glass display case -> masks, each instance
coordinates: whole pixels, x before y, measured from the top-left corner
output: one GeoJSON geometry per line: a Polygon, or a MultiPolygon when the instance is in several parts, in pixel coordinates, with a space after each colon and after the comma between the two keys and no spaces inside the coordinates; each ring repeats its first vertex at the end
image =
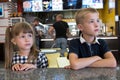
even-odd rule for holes
{"type": "Polygon", "coordinates": [[[68,23],[69,27],[69,30],[73,38],[74,37],[78,37],[79,35],[79,29],[77,27],[75,22],[70,22],[68,23]]]}
{"type": "MultiPolygon", "coordinates": [[[[69,27],[69,30],[72,36],[70,37],[78,37],[79,35],[79,29],[77,27],[75,22],[70,22],[68,23],[69,27]]],[[[51,28],[52,24],[44,24],[45,29],[47,30],[46,37],[44,37],[48,39],[51,38],[49,34],[48,33],[49,28],[50,26],[51,28]]],[[[55,30],[54,33],[53,35],[55,35],[55,30]]]]}

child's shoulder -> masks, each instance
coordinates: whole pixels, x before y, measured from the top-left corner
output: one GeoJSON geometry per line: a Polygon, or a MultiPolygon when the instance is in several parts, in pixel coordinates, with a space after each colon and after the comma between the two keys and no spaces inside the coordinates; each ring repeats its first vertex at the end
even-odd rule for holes
{"type": "Polygon", "coordinates": [[[98,39],[98,42],[101,43],[106,43],[104,39],[98,39]]]}
{"type": "Polygon", "coordinates": [[[19,53],[17,52],[13,52],[13,56],[19,56],[19,53]]]}
{"type": "Polygon", "coordinates": [[[80,39],[78,38],[74,38],[69,41],[75,43],[80,43],[80,39]]]}
{"type": "Polygon", "coordinates": [[[40,56],[44,56],[46,54],[40,51],[38,54],[40,56]]]}
{"type": "Polygon", "coordinates": [[[81,39],[79,38],[74,38],[69,41],[77,41],[81,39]]]}

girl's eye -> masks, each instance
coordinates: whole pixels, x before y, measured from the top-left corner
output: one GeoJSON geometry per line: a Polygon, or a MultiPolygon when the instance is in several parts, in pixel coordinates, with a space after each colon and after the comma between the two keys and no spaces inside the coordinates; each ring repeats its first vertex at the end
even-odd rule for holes
{"type": "Polygon", "coordinates": [[[25,38],[25,36],[20,36],[21,38],[25,38]]]}
{"type": "Polygon", "coordinates": [[[30,37],[32,37],[32,34],[27,35],[30,37]]]}

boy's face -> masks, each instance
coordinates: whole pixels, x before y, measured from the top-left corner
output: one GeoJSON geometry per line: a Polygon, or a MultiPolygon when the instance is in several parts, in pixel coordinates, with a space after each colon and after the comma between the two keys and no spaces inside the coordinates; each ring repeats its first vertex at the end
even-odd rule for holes
{"type": "Polygon", "coordinates": [[[99,21],[99,14],[97,13],[88,13],[83,20],[83,23],[78,25],[78,27],[82,32],[82,33],[90,36],[94,36],[98,35],[99,30],[100,26],[99,21]]]}

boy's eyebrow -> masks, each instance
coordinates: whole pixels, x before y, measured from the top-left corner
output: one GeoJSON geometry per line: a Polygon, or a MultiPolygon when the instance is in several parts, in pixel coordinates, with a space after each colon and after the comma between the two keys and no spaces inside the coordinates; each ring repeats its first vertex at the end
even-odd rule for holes
{"type": "Polygon", "coordinates": [[[91,19],[89,20],[93,20],[95,19],[91,19]]]}
{"type": "MultiPolygon", "coordinates": [[[[92,18],[91,18],[90,20],[96,20],[92,18]]],[[[95,19],[98,20],[99,20],[99,18],[95,19]]]]}

